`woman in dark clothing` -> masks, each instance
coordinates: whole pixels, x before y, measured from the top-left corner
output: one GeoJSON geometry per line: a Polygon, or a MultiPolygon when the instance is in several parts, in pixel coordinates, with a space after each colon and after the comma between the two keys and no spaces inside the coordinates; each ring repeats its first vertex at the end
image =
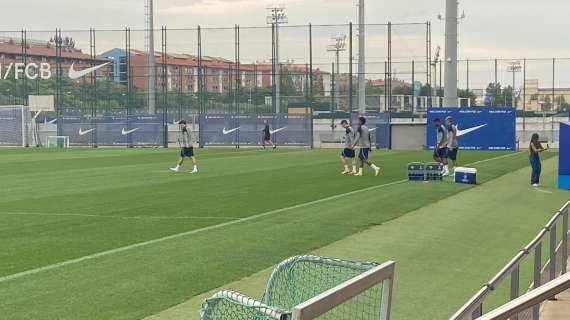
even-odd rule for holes
{"type": "Polygon", "coordinates": [[[548,150],[549,146],[545,149],[542,145],[539,140],[539,136],[536,132],[532,136],[531,141],[529,147],[529,158],[532,169],[531,179],[531,183],[534,188],[539,186],[541,171],[541,162],[539,154],[540,153],[548,150]]]}

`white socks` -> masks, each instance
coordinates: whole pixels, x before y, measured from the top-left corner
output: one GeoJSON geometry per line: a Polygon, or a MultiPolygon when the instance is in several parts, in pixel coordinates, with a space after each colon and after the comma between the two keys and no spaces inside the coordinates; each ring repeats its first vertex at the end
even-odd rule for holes
{"type": "Polygon", "coordinates": [[[345,171],[349,171],[349,169],[348,165],[344,165],[344,167],[345,171]]]}
{"type": "Polygon", "coordinates": [[[379,168],[374,164],[370,164],[372,165],[370,167],[375,170],[379,168]]]}
{"type": "Polygon", "coordinates": [[[352,172],[356,173],[357,172],[357,168],[356,165],[353,165],[352,168],[352,172]]]}

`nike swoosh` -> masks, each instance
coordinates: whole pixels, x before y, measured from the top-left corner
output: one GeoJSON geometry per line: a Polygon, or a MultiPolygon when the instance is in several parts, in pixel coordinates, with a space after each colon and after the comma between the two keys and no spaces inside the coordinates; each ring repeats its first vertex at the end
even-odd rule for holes
{"type": "Polygon", "coordinates": [[[226,130],[226,128],[223,128],[222,133],[225,135],[232,133],[240,129],[242,127],[238,127],[230,130],[226,130]]]}
{"type": "Polygon", "coordinates": [[[83,131],[80,127],[79,131],[79,135],[82,136],[92,132],[96,130],[96,128],[94,128],[87,130],[83,131]]]}
{"type": "Polygon", "coordinates": [[[57,121],[57,117],[56,119],[54,119],[50,121],[48,121],[48,123],[53,124],[57,121]]]}
{"type": "Polygon", "coordinates": [[[377,130],[377,128],[373,128],[369,129],[369,132],[372,132],[377,130]]]}
{"type": "Polygon", "coordinates": [[[272,130],[268,131],[271,133],[269,134],[272,134],[282,131],[286,129],[286,127],[282,127],[284,128],[274,129],[276,130],[272,130]]]}
{"type": "Polygon", "coordinates": [[[103,64],[88,68],[80,71],[74,70],[74,63],[71,65],[68,73],[68,77],[73,80],[78,79],[105,66],[111,63],[109,62],[103,64]]]}
{"type": "Polygon", "coordinates": [[[487,126],[487,124],[483,124],[485,125],[482,125],[466,129],[462,130],[457,129],[457,136],[459,137],[470,133],[480,129],[486,126],[487,126]]]}
{"type": "Polygon", "coordinates": [[[123,128],[121,133],[123,134],[121,135],[128,135],[140,129],[141,128],[137,128],[129,130],[125,130],[125,128],[123,128]]]}

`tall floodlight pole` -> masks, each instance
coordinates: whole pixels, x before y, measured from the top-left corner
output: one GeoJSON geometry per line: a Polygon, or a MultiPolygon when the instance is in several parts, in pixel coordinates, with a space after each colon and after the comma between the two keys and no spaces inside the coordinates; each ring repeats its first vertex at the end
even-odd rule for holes
{"type": "Polygon", "coordinates": [[[366,106],[365,102],[366,94],[365,55],[365,7],[364,0],[359,0],[358,9],[358,110],[359,114],[364,114],[366,111],[366,106]]]}
{"type": "Polygon", "coordinates": [[[156,114],[156,70],[155,61],[154,38],[154,23],[153,0],[145,0],[145,13],[146,19],[145,23],[146,31],[146,46],[148,78],[148,93],[147,97],[148,101],[148,110],[149,114],[156,114]]]}
{"type": "Polygon", "coordinates": [[[335,88],[334,88],[337,97],[339,96],[340,66],[340,52],[346,51],[346,35],[332,37],[333,43],[326,50],[330,52],[335,52],[336,62],[336,73],[332,75],[337,79],[333,79],[335,84],[335,88]]]}
{"type": "Polygon", "coordinates": [[[458,107],[457,82],[457,76],[458,64],[457,60],[458,54],[458,0],[446,0],[445,27],[445,62],[444,107],[458,107]]]}
{"type": "Polygon", "coordinates": [[[280,77],[281,73],[281,66],[279,56],[279,25],[288,23],[288,18],[285,12],[285,7],[274,7],[272,8],[267,8],[268,12],[267,20],[267,24],[273,25],[275,46],[275,57],[274,61],[275,69],[275,107],[275,112],[280,114],[280,87],[281,81],[280,77]]]}
{"type": "Polygon", "coordinates": [[[516,73],[521,72],[522,70],[521,62],[519,61],[513,61],[511,62],[510,62],[507,68],[507,71],[512,73],[512,98],[511,102],[513,107],[516,109],[516,104],[515,95],[516,95],[515,91],[515,87],[516,73]]]}

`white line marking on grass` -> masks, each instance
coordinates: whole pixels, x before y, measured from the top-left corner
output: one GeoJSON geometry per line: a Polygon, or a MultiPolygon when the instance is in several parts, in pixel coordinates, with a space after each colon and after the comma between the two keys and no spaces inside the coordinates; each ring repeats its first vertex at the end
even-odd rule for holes
{"type": "MultiPolygon", "coordinates": [[[[302,208],[342,198],[364,192],[383,188],[401,184],[409,180],[404,179],[385,184],[377,185],[340,194],[335,195],[320,199],[295,205],[288,207],[269,211],[244,218],[189,231],[125,246],[61,262],[5,276],[0,278],[1,283],[52,270],[79,263],[123,252],[163,242],[218,229],[250,221],[288,211],[302,208]]],[[[517,155],[518,153],[506,155],[474,162],[466,165],[473,165],[493,160],[496,160],[517,155]]]]}
{"type": "Polygon", "coordinates": [[[24,216],[28,215],[39,216],[55,216],[84,217],[95,218],[118,219],[124,219],[131,220],[129,219],[142,220],[202,220],[237,220],[241,218],[235,217],[213,216],[120,216],[88,214],[58,213],[24,212],[1,212],[0,215],[19,215],[24,216]]]}
{"type": "Polygon", "coordinates": [[[546,190],[542,189],[537,189],[539,188],[533,190],[537,190],[535,191],[548,194],[553,194],[553,192],[551,191],[546,190]]]}
{"type": "Polygon", "coordinates": [[[502,156],[491,158],[486,159],[478,161],[477,161],[466,165],[474,165],[484,163],[490,161],[506,158],[510,157],[515,156],[521,153],[522,152],[513,152],[515,153],[510,153],[502,156]]]}

